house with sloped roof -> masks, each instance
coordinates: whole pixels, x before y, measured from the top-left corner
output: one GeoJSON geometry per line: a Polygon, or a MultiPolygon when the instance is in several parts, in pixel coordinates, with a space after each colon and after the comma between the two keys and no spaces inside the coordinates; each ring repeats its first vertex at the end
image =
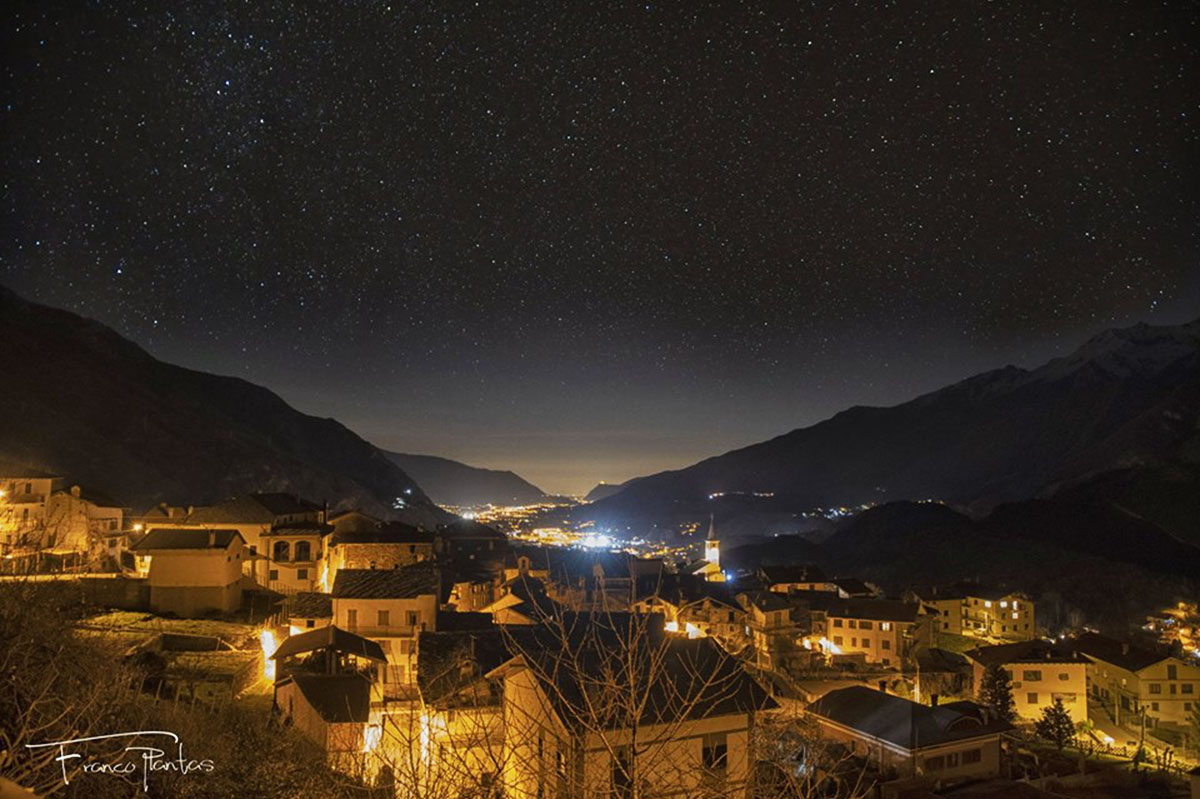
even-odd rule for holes
{"type": "Polygon", "coordinates": [[[181,617],[198,617],[213,612],[230,613],[240,608],[242,600],[242,577],[245,552],[244,540],[236,530],[205,530],[173,528],[159,528],[148,533],[132,546],[132,551],[145,565],[150,591],[150,609],[160,613],[173,613],[181,617]]]}
{"type": "Polygon", "coordinates": [[[382,722],[379,711],[372,707],[372,689],[370,681],[360,674],[319,674],[295,671],[280,680],[275,684],[274,705],[283,725],[293,727],[325,754],[327,764],[334,769],[353,776],[369,776],[378,768],[378,762],[373,756],[382,739],[382,722]]]}
{"type": "Polygon", "coordinates": [[[866,661],[888,667],[900,667],[917,634],[917,627],[922,618],[922,609],[919,604],[897,600],[866,598],[839,599],[826,603],[824,610],[826,638],[831,644],[831,652],[842,655],[862,655],[866,661]]]}
{"type": "Polygon", "coordinates": [[[325,522],[325,510],[323,506],[287,493],[271,492],[246,494],[212,506],[191,508],[184,519],[148,515],[140,520],[147,530],[163,527],[211,530],[237,530],[246,543],[245,574],[260,586],[285,595],[301,591],[311,591],[320,587],[325,553],[325,538],[333,530],[325,522]]]}
{"type": "Polygon", "coordinates": [[[331,591],[334,625],[377,641],[388,655],[388,667],[383,674],[384,696],[397,697],[411,693],[414,684],[417,653],[416,641],[420,631],[435,631],[439,607],[444,598],[441,571],[430,563],[418,563],[391,569],[341,569],[336,574],[331,591]]]}
{"type": "Polygon", "coordinates": [[[822,737],[846,745],[851,753],[864,758],[886,775],[897,777],[923,776],[946,783],[993,777],[1000,773],[1001,736],[1013,729],[1011,725],[997,718],[986,707],[967,701],[928,706],[864,686],[852,686],[827,693],[808,707],[807,712],[816,722],[822,737]]]}
{"type": "Polygon", "coordinates": [[[501,777],[505,795],[519,799],[627,795],[633,784],[641,784],[647,794],[734,796],[744,792],[754,759],[750,732],[757,713],[777,707],[760,685],[712,639],[669,636],[653,627],[654,614],[603,613],[566,616],[560,624],[528,630],[529,638],[514,646],[513,656],[490,674],[503,680],[505,758],[501,777]]]}
{"type": "MultiPolygon", "coordinates": [[[[419,641],[418,686],[420,706],[428,740],[419,750],[424,761],[421,765],[430,775],[430,782],[443,787],[448,794],[490,796],[498,785],[506,756],[503,705],[503,680],[490,673],[513,656],[510,641],[527,633],[521,630],[502,630],[494,625],[481,626],[476,623],[465,629],[421,633],[419,641]]],[[[449,617],[487,615],[448,613],[449,617]]]]}
{"type": "Polygon", "coordinates": [[[430,532],[401,522],[393,521],[362,529],[335,529],[327,543],[327,562],[330,575],[341,569],[391,569],[434,559],[434,535],[430,532]]]}
{"type": "Polygon", "coordinates": [[[1008,672],[1012,682],[1012,692],[1016,714],[1025,719],[1035,721],[1041,718],[1043,709],[1060,699],[1074,722],[1085,722],[1088,717],[1087,688],[1092,670],[1091,663],[1072,643],[1036,639],[1006,644],[978,647],[963,653],[972,663],[973,685],[980,686],[986,669],[998,666],[1008,672]]]}
{"type": "Polygon", "coordinates": [[[798,591],[837,591],[836,586],[819,566],[812,564],[797,564],[795,565],[766,565],[759,568],[758,577],[770,591],[787,594],[798,591]]]}
{"type": "Polygon", "coordinates": [[[1180,732],[1186,729],[1189,717],[1200,702],[1200,666],[1162,652],[1096,633],[1084,633],[1067,640],[1081,654],[1092,662],[1091,686],[1092,696],[1101,702],[1119,723],[1132,727],[1140,724],[1143,713],[1148,727],[1160,726],[1180,732]]]}

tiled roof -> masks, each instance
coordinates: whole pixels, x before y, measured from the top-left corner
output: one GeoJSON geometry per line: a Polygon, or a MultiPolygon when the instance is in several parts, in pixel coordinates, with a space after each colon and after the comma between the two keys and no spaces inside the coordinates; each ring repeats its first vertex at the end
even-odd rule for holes
{"type": "Polygon", "coordinates": [[[332,596],[326,593],[312,592],[299,592],[289,597],[286,603],[289,615],[298,618],[327,618],[332,617],[332,596]]]}
{"type": "Polygon", "coordinates": [[[1166,655],[1160,655],[1150,650],[1095,633],[1085,633],[1073,638],[1074,646],[1078,651],[1091,658],[1115,665],[1128,671],[1135,672],[1166,659],[1166,655]]]}
{"type": "Polygon", "coordinates": [[[386,656],[378,643],[332,625],[329,625],[291,636],[282,643],[270,657],[274,659],[330,648],[340,653],[351,654],[380,662],[386,662],[386,656]]]}
{"type": "Polygon", "coordinates": [[[827,578],[822,569],[815,565],[809,564],[801,565],[777,566],[763,566],[759,568],[763,576],[769,584],[805,583],[816,582],[828,582],[827,578]]]}
{"type": "Polygon", "coordinates": [[[323,720],[329,723],[365,723],[369,720],[370,684],[366,678],[358,674],[338,675],[317,675],[297,672],[284,679],[293,681],[309,704],[316,710],[323,720]]]}
{"type": "Polygon", "coordinates": [[[241,540],[241,535],[235,530],[214,530],[179,528],[157,528],[148,533],[139,541],[130,548],[137,551],[207,549],[212,548],[225,549],[236,539],[241,540]]]}
{"type": "Polygon", "coordinates": [[[513,649],[532,669],[535,677],[546,685],[544,689],[561,720],[569,726],[601,726],[615,728],[629,724],[622,711],[624,704],[605,699],[605,691],[613,691],[613,698],[625,695],[647,696],[638,708],[642,725],[756,712],[778,707],[761,686],[711,638],[688,639],[671,636],[656,646],[650,632],[635,632],[647,642],[632,648],[633,656],[646,658],[646,662],[628,671],[620,660],[629,654],[622,646],[612,644],[611,636],[626,636],[621,627],[631,615],[615,613],[573,621],[566,613],[560,629],[535,628],[525,633],[532,638],[513,649]],[[603,673],[634,676],[638,683],[601,687],[592,677],[603,673]],[[583,631],[564,643],[563,629],[583,631]]]}
{"type": "Polygon", "coordinates": [[[1013,643],[979,647],[963,653],[968,657],[984,666],[1001,665],[1011,663],[1090,663],[1088,659],[1079,654],[1077,647],[1068,644],[1062,645],[1038,639],[1013,643]]]}
{"type": "Polygon", "coordinates": [[[830,603],[827,610],[827,616],[883,621],[906,622],[915,622],[920,606],[916,604],[894,600],[859,598],[851,598],[830,603]]]}
{"type": "Polygon", "coordinates": [[[829,692],[808,707],[809,712],[878,739],[886,741],[906,749],[911,749],[1001,733],[1012,729],[1011,725],[998,719],[988,717],[985,710],[969,702],[957,703],[953,706],[929,707],[864,686],[853,686],[829,692]]]}
{"type": "Polygon", "coordinates": [[[368,598],[372,599],[413,598],[422,595],[440,595],[440,579],[438,570],[429,564],[419,563],[395,569],[340,569],[337,573],[331,594],[336,598],[368,598]]]}

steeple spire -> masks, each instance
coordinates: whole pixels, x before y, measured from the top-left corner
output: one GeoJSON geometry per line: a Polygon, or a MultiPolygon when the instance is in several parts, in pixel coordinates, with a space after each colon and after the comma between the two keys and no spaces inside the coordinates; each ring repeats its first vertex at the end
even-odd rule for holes
{"type": "Polygon", "coordinates": [[[710,513],[710,523],[706,541],[718,541],[715,529],[715,513],[710,513]]]}

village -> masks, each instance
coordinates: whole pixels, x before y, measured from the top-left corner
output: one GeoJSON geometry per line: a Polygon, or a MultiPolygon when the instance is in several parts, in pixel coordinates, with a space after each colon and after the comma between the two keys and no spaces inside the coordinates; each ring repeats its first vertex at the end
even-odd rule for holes
{"type": "Polygon", "coordinates": [[[889,597],[873,583],[806,564],[763,565],[750,574],[722,571],[720,529],[709,521],[702,558],[686,561],[518,541],[472,518],[424,529],[279,493],[250,494],[207,507],[160,506],[136,512],[51,474],[29,473],[0,477],[0,582],[68,581],[79,586],[91,610],[77,625],[79,635],[119,640],[130,658],[157,664],[153,692],[199,709],[231,702],[257,702],[265,719],[304,737],[333,772],[383,795],[500,797],[807,796],[1119,796],[1138,780],[1181,786],[1200,757],[1200,682],[1195,605],[1185,602],[1146,622],[1143,638],[1111,637],[1087,628],[1052,632],[1039,625],[1036,601],[1017,586],[913,585],[889,597]]]}

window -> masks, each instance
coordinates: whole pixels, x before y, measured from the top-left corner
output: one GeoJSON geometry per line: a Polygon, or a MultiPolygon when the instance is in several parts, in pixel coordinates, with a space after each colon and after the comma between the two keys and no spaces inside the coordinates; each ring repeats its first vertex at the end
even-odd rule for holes
{"type": "Polygon", "coordinates": [[[268,573],[268,578],[271,582],[279,579],[279,574],[278,570],[271,569],[268,573]]]}
{"type": "Polygon", "coordinates": [[[348,609],[346,618],[347,622],[347,628],[352,630],[357,627],[357,609],[348,609]]]}
{"type": "Polygon", "coordinates": [[[249,552],[251,556],[257,556],[257,545],[249,545],[249,552]]]}
{"type": "Polygon", "coordinates": [[[411,654],[412,646],[413,642],[409,639],[401,639],[399,642],[399,648],[400,654],[405,655],[411,654]]]}
{"type": "Polygon", "coordinates": [[[1181,687],[1182,694],[1193,694],[1194,690],[1194,683],[1183,683],[1181,687]]]}
{"type": "Polygon", "coordinates": [[[295,546],[295,560],[304,562],[311,561],[311,543],[307,541],[298,541],[295,546]]]}
{"type": "Polygon", "coordinates": [[[833,640],[835,645],[839,646],[843,646],[843,636],[834,636],[833,640]]]}
{"type": "Polygon", "coordinates": [[[833,627],[838,628],[843,628],[843,620],[835,618],[833,621],[833,627]]]}
{"type": "Polygon", "coordinates": [[[867,630],[871,630],[873,627],[873,623],[870,621],[864,621],[866,620],[860,622],[860,629],[867,630]]]}
{"type": "Polygon", "coordinates": [[[416,611],[408,610],[410,611],[406,611],[406,625],[411,626],[416,626],[417,624],[418,615],[416,611]]]}
{"type": "Polygon", "coordinates": [[[948,753],[946,756],[946,768],[952,768],[959,766],[959,753],[948,753]]]}
{"type": "Polygon", "coordinates": [[[727,766],[727,738],[725,733],[713,733],[704,736],[703,741],[702,759],[704,768],[708,770],[724,770],[727,766]]]}
{"type": "Polygon", "coordinates": [[[890,659],[886,657],[882,659],[882,665],[887,666],[891,665],[890,664],[890,659]]]}
{"type": "Polygon", "coordinates": [[[1157,702],[1152,702],[1151,705],[1151,710],[1156,712],[1159,711],[1159,703],[1157,702]]]}
{"type": "Polygon", "coordinates": [[[276,541],[273,546],[273,560],[280,562],[286,562],[289,560],[290,548],[290,543],[286,541],[276,541]]]}
{"type": "Polygon", "coordinates": [[[1028,681],[1040,681],[1042,676],[1041,670],[1025,670],[1023,673],[1023,680],[1028,681]]]}
{"type": "Polygon", "coordinates": [[[864,638],[863,640],[862,638],[861,646],[865,648],[869,648],[871,646],[871,642],[870,639],[868,639],[864,638]]]}
{"type": "Polygon", "coordinates": [[[377,613],[377,625],[383,627],[389,626],[390,622],[389,620],[390,612],[387,610],[379,610],[377,613]]]}
{"type": "Polygon", "coordinates": [[[306,627],[309,628],[314,628],[315,626],[315,620],[313,619],[310,619],[306,620],[306,627]]]}
{"type": "Polygon", "coordinates": [[[885,631],[890,631],[892,628],[892,622],[881,622],[880,626],[880,630],[885,631]]]}
{"type": "Polygon", "coordinates": [[[891,641],[885,638],[881,642],[881,648],[884,650],[891,650],[891,641]]]}
{"type": "Polygon", "coordinates": [[[1028,704],[1033,705],[1038,705],[1038,694],[1035,692],[1031,692],[1027,694],[1027,700],[1028,704]]]}
{"type": "Polygon", "coordinates": [[[924,760],[924,770],[930,772],[943,770],[945,767],[945,758],[939,755],[939,756],[926,757],[924,760]]]}
{"type": "Polygon", "coordinates": [[[1177,666],[1173,664],[1168,664],[1167,669],[1167,677],[1169,680],[1173,680],[1177,679],[1177,666]]]}
{"type": "Polygon", "coordinates": [[[852,637],[850,646],[853,647],[857,647],[858,645],[858,641],[857,637],[852,637]]]}
{"type": "Polygon", "coordinates": [[[943,622],[943,629],[945,630],[949,630],[950,626],[949,622],[943,622]]]}
{"type": "Polygon", "coordinates": [[[848,627],[852,629],[856,629],[857,627],[857,621],[853,619],[852,619],[848,621],[848,627]]]}
{"type": "Polygon", "coordinates": [[[1172,682],[1169,686],[1169,693],[1173,695],[1177,694],[1177,684],[1172,682]]]}
{"type": "Polygon", "coordinates": [[[301,580],[306,580],[308,577],[308,569],[297,569],[297,578],[301,580]]]}
{"type": "Polygon", "coordinates": [[[1060,681],[1068,681],[1070,678],[1070,674],[1065,672],[1061,672],[1063,673],[1059,673],[1058,677],[1060,681]]]}
{"type": "Polygon", "coordinates": [[[1159,683],[1149,683],[1149,693],[1154,694],[1162,694],[1162,685],[1159,683]]]}
{"type": "Polygon", "coordinates": [[[982,749],[971,749],[973,750],[968,750],[962,753],[962,761],[963,765],[977,763],[981,762],[982,756],[982,749]]]}

